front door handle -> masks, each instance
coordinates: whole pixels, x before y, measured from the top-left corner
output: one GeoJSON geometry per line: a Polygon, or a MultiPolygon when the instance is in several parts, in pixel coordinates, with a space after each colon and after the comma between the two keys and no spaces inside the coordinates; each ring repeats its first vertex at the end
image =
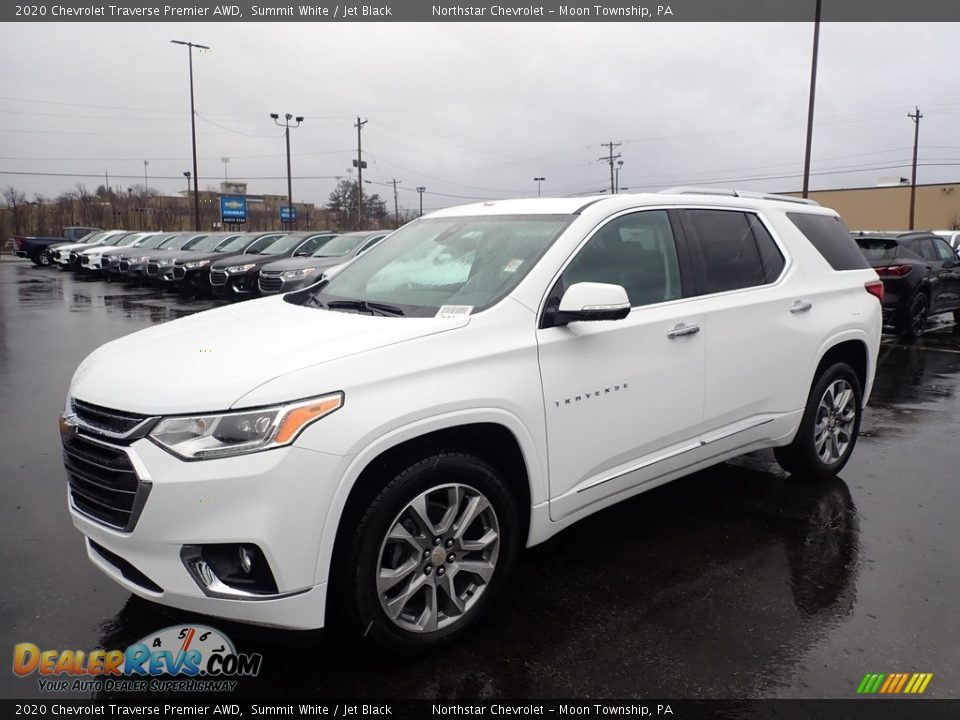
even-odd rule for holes
{"type": "Polygon", "coordinates": [[[700,329],[699,325],[694,324],[688,325],[680,323],[667,333],[667,337],[671,339],[684,336],[692,335],[698,333],[700,329]]]}
{"type": "Polygon", "coordinates": [[[812,308],[812,303],[798,300],[792,304],[790,308],[790,312],[795,314],[805,312],[812,308]]]}

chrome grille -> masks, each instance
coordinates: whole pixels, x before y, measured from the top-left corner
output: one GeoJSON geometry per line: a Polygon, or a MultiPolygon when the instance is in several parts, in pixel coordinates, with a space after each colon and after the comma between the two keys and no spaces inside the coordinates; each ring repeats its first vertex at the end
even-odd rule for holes
{"type": "Polygon", "coordinates": [[[126,260],[121,260],[118,267],[121,272],[128,272],[130,268],[130,262],[126,260]]]}
{"type": "Polygon", "coordinates": [[[210,281],[212,285],[222,285],[226,284],[228,277],[227,273],[222,270],[211,270],[210,275],[210,281]]]}
{"type": "Polygon", "coordinates": [[[145,267],[145,274],[150,275],[156,275],[159,273],[160,267],[159,263],[153,262],[148,262],[145,267]]]}
{"type": "Polygon", "coordinates": [[[259,287],[262,292],[269,293],[275,293],[281,291],[283,284],[283,279],[278,275],[268,275],[265,273],[261,273],[259,280],[259,287]]]}
{"type": "Polygon", "coordinates": [[[90,259],[91,258],[87,255],[83,255],[80,259],[80,263],[83,265],[89,265],[90,259]]]}
{"type": "Polygon", "coordinates": [[[172,270],[172,275],[173,279],[178,280],[185,278],[186,274],[186,269],[180,265],[176,265],[172,270]]]}
{"type": "Polygon", "coordinates": [[[130,432],[148,418],[144,416],[105,408],[100,406],[77,400],[72,400],[73,411],[81,422],[95,430],[99,430],[119,435],[124,435],[130,432]]]}
{"type": "Polygon", "coordinates": [[[128,532],[133,529],[150,488],[149,484],[141,481],[123,449],[98,442],[81,434],[75,433],[64,438],[63,454],[72,505],[77,511],[105,525],[128,532]]]}

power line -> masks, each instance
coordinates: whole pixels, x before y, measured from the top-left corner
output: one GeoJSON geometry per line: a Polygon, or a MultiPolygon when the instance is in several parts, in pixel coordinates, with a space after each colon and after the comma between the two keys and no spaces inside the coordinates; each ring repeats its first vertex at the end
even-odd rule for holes
{"type": "Polygon", "coordinates": [[[615,157],[613,153],[615,148],[621,146],[622,143],[616,143],[612,142],[602,143],[601,146],[608,148],[608,156],[599,158],[600,161],[608,160],[610,172],[610,190],[611,194],[615,193],[614,162],[622,156],[619,152],[615,157]]]}

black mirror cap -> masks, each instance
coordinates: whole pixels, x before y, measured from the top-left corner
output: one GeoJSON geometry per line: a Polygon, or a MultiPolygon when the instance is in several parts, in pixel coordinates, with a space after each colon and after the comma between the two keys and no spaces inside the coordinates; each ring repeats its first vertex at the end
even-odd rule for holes
{"type": "Polygon", "coordinates": [[[546,326],[554,326],[565,325],[572,322],[605,321],[622,320],[630,314],[631,306],[625,305],[621,307],[586,309],[576,311],[561,311],[557,308],[546,309],[544,315],[550,319],[546,326]]]}

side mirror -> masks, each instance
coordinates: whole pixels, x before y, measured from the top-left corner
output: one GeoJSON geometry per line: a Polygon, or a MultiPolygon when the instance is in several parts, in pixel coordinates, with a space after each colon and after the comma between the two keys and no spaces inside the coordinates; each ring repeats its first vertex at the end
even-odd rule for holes
{"type": "Polygon", "coordinates": [[[631,309],[630,303],[625,289],[619,285],[600,283],[585,282],[571,285],[562,296],[559,307],[554,313],[555,319],[561,322],[619,320],[628,316],[631,309]]]}

